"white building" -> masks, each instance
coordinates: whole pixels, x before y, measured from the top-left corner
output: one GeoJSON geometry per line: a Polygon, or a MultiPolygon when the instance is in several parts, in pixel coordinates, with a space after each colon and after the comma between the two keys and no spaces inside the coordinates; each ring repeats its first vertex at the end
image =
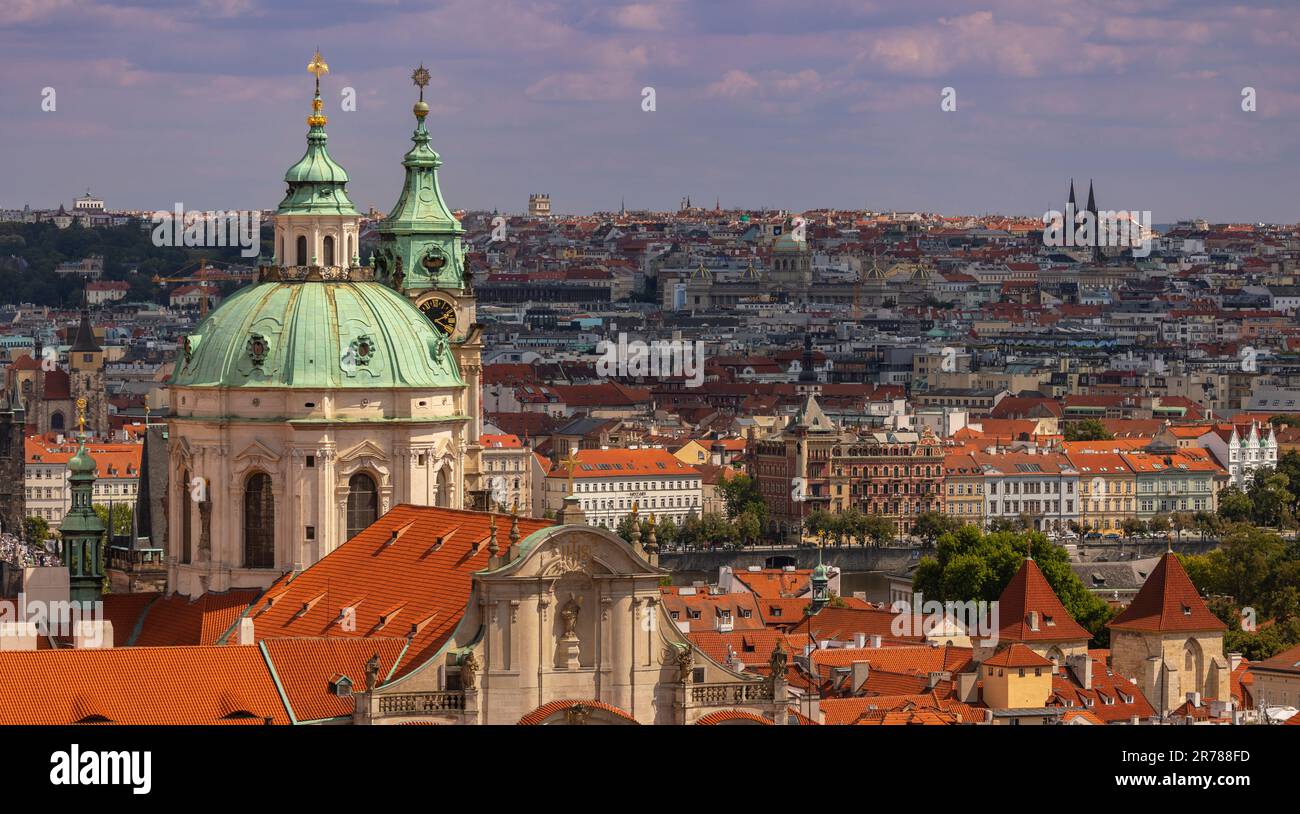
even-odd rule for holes
{"type": "Polygon", "coordinates": [[[983,471],[985,490],[985,524],[1000,520],[1014,521],[1023,516],[1031,520],[1034,528],[1043,531],[1066,531],[1071,522],[1078,520],[1078,471],[1065,455],[1053,453],[1005,453],[995,455],[976,453],[971,456],[983,471]]]}
{"type": "Polygon", "coordinates": [[[1209,450],[1215,458],[1228,472],[1230,477],[1229,484],[1242,489],[1246,488],[1255,471],[1263,467],[1276,467],[1278,459],[1278,445],[1271,426],[1265,424],[1262,430],[1258,423],[1252,422],[1248,425],[1216,425],[1213,429],[1197,438],[1198,445],[1209,450]]]}
{"type": "MultiPolygon", "coordinates": [[[[572,470],[573,492],[579,498],[588,523],[614,530],[636,503],[641,516],[654,515],[657,520],[672,519],[678,526],[691,514],[698,516],[702,513],[702,480],[699,470],[684,463],[662,448],[578,450],[572,470]]],[[[558,512],[569,491],[570,470],[567,461],[558,461],[547,477],[546,497],[547,507],[558,512]]]]}

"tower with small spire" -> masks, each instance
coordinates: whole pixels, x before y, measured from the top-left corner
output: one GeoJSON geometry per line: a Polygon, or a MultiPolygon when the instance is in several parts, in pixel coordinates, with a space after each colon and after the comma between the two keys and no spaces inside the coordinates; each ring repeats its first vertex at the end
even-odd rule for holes
{"type": "Polygon", "coordinates": [[[303,157],[286,171],[284,179],[288,189],[275,214],[274,252],[279,265],[293,267],[349,268],[359,265],[359,225],[361,216],[347,194],[348,174],[329,154],[327,147],[326,117],[320,92],[320,78],[330,70],[318,51],[306,68],[315,78],[315,93],[312,103],[312,113],[308,117],[307,149],[303,157]]]}
{"type": "Polygon", "coordinates": [[[420,95],[412,108],[415,121],[411,148],[403,155],[404,183],[396,204],[378,227],[379,244],[373,262],[378,279],[406,295],[447,339],[466,384],[458,412],[471,418],[464,438],[460,438],[465,508],[487,509],[490,498],[481,463],[481,377],[482,325],[477,322],[472,276],[462,242],[465,230],[442,196],[437,174],[443,159],[432,147],[427,122],[430,107],[423,97],[432,75],[422,64],[410,76],[420,95]]]}
{"type": "Polygon", "coordinates": [[[86,423],[93,435],[102,436],[108,433],[109,428],[104,376],[104,351],[95,338],[88,308],[83,307],[75,338],[68,352],[68,372],[70,397],[78,404],[84,401],[86,423]]]}
{"type": "Polygon", "coordinates": [[[71,507],[60,526],[63,549],[63,564],[68,569],[71,601],[79,603],[91,603],[101,599],[104,579],[103,562],[103,547],[106,528],[93,509],[93,490],[96,477],[96,463],[86,448],[85,419],[86,401],[80,398],[77,404],[81,429],[78,450],[68,462],[71,497],[71,507]]]}

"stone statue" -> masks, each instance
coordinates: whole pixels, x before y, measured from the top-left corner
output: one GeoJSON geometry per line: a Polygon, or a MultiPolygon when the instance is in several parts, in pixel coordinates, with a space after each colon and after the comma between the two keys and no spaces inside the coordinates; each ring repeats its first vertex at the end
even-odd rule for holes
{"type": "Polygon", "coordinates": [[[679,682],[684,685],[690,683],[693,669],[693,653],[692,648],[688,645],[683,645],[678,648],[676,654],[676,661],[679,672],[679,682]]]}
{"type": "Polygon", "coordinates": [[[461,685],[463,690],[471,690],[476,688],[477,673],[481,666],[480,662],[474,651],[470,650],[465,653],[461,660],[461,685]]]}
{"type": "Polygon", "coordinates": [[[380,668],[378,653],[374,653],[370,659],[366,662],[365,669],[365,682],[367,691],[372,691],[377,687],[380,668]]]}
{"type": "Polygon", "coordinates": [[[776,648],[773,651],[770,658],[770,669],[773,679],[784,678],[786,670],[788,655],[782,642],[778,640],[776,648]]]}
{"type": "Polygon", "coordinates": [[[591,714],[591,709],[583,703],[576,703],[564,711],[567,725],[586,725],[591,714]]]}
{"type": "Polygon", "coordinates": [[[205,495],[205,499],[198,503],[200,518],[200,533],[198,547],[198,558],[201,563],[209,559],[211,544],[211,524],[212,502],[210,496],[205,495]]]}
{"type": "Polygon", "coordinates": [[[581,599],[571,594],[569,600],[561,611],[564,626],[563,639],[576,639],[576,622],[580,611],[581,599]]]}

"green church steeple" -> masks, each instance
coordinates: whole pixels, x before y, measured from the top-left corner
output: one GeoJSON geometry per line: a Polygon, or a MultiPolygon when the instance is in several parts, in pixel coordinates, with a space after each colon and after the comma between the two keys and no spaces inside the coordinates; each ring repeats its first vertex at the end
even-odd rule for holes
{"type": "Polygon", "coordinates": [[[320,76],[330,70],[317,51],[307,70],[316,76],[316,88],[312,113],[308,118],[307,150],[303,157],[286,171],[284,179],[288,186],[284,199],[280,202],[277,215],[300,214],[359,215],[345,190],[349,178],[345,170],[330,157],[326,145],[328,137],[325,131],[327,118],[322,112],[323,103],[320,94],[320,76]]]}
{"type": "Polygon", "coordinates": [[[395,206],[378,228],[380,244],[375,263],[378,272],[397,289],[407,291],[435,288],[460,289],[465,288],[463,248],[460,242],[465,230],[444,201],[438,184],[437,171],[442,164],[440,156],[431,146],[431,137],[425,125],[429,107],[423,98],[424,87],[429,83],[429,72],[421,65],[411,77],[420,90],[420,97],[413,110],[417,125],[411,139],[414,146],[404,155],[405,179],[403,189],[395,206]]]}
{"type": "Polygon", "coordinates": [[[70,585],[70,598],[72,602],[85,603],[99,601],[102,597],[104,575],[102,567],[102,548],[106,528],[93,509],[93,488],[96,477],[96,463],[85,447],[85,399],[79,399],[77,404],[81,428],[79,449],[68,462],[70,475],[71,509],[61,523],[60,530],[63,547],[63,564],[68,568],[70,585]]]}

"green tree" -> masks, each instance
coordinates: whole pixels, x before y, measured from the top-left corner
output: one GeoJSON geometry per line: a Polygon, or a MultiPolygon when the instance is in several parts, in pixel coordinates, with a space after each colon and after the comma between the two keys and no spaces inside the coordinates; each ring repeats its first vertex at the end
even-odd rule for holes
{"type": "Polygon", "coordinates": [[[1253,507],[1252,519],[1258,525],[1279,528],[1288,528],[1294,526],[1294,516],[1291,509],[1295,501],[1295,497],[1289,489],[1290,483],[1288,476],[1277,471],[1270,467],[1261,467],[1254,472],[1248,485],[1247,494],[1253,507]]]}
{"type": "Polygon", "coordinates": [[[885,547],[894,540],[897,534],[895,522],[881,515],[865,515],[862,528],[862,533],[865,539],[870,540],[875,547],[885,547]]]}
{"type": "Polygon", "coordinates": [[[132,508],[130,504],[124,503],[113,503],[112,508],[112,523],[110,527],[109,518],[109,506],[102,504],[94,504],[93,509],[106,529],[110,529],[110,537],[132,534],[132,508]]]}
{"type": "Polygon", "coordinates": [[[914,574],[914,589],[929,599],[944,601],[995,601],[1022,565],[1027,551],[1031,551],[1036,563],[1068,612],[1093,635],[1093,641],[1101,645],[1109,641],[1105,625],[1113,615],[1113,611],[1105,601],[1088,591],[1071,569],[1066,549],[1051,543],[1041,532],[983,532],[972,526],[966,526],[944,535],[938,540],[936,554],[922,558],[914,574]]]}
{"type": "Polygon", "coordinates": [[[933,545],[942,535],[961,529],[962,523],[956,518],[936,512],[923,512],[917,516],[912,529],[912,533],[923,540],[928,545],[933,545]]]}
{"type": "Polygon", "coordinates": [[[43,517],[33,516],[24,517],[23,525],[24,537],[27,543],[33,545],[44,546],[50,536],[48,523],[43,517]]]}
{"type": "Polygon", "coordinates": [[[727,517],[734,519],[749,511],[756,517],[761,527],[765,526],[768,515],[768,509],[760,491],[758,481],[746,474],[739,474],[724,480],[718,488],[723,498],[727,517]]]}
{"type": "Polygon", "coordinates": [[[1085,419],[1083,420],[1066,423],[1063,432],[1064,440],[1069,441],[1101,441],[1112,440],[1112,436],[1099,419],[1085,419]]]}
{"type": "Polygon", "coordinates": [[[1254,507],[1250,497],[1235,486],[1229,486],[1221,491],[1218,496],[1218,516],[1230,522],[1240,522],[1249,520],[1254,512],[1254,507]]]}

